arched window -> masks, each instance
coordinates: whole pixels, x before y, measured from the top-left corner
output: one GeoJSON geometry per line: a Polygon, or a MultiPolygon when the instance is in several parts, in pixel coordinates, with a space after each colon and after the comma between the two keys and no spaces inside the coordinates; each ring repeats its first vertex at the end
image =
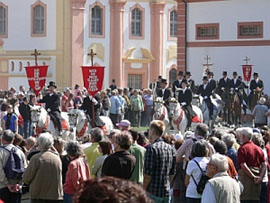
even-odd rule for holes
{"type": "Polygon", "coordinates": [[[92,31],[91,29],[92,35],[102,35],[103,32],[102,27],[103,29],[102,21],[103,23],[102,18],[103,14],[102,13],[102,8],[101,8],[98,6],[94,6],[92,9],[92,31]]]}
{"type": "Polygon", "coordinates": [[[171,85],[177,78],[177,72],[175,68],[172,68],[169,72],[169,81],[171,85]]]}
{"type": "Polygon", "coordinates": [[[0,36],[3,37],[7,37],[7,6],[6,6],[1,3],[0,4],[0,36]]]}
{"type": "Polygon", "coordinates": [[[38,1],[33,5],[32,6],[32,36],[34,36],[41,37],[46,35],[46,9],[47,9],[46,5],[39,1],[38,1]]]}
{"type": "Polygon", "coordinates": [[[132,36],[142,36],[142,31],[141,26],[142,24],[141,19],[142,21],[142,16],[141,11],[137,8],[136,8],[132,10],[131,26],[131,30],[132,36]]]}
{"type": "Polygon", "coordinates": [[[170,36],[173,37],[177,37],[177,14],[176,10],[174,10],[170,12],[170,36]]]}

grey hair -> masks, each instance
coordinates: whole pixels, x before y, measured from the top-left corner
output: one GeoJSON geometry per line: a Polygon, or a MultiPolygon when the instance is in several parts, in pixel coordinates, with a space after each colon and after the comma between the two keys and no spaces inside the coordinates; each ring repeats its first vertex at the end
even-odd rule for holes
{"type": "Polygon", "coordinates": [[[4,141],[5,140],[7,142],[11,143],[13,140],[15,136],[14,133],[10,130],[4,130],[2,137],[4,141]]]}
{"type": "Polygon", "coordinates": [[[260,147],[263,147],[264,146],[264,142],[263,138],[261,134],[256,132],[257,133],[253,133],[252,139],[253,143],[260,147]]]}
{"type": "Polygon", "coordinates": [[[219,171],[224,172],[226,172],[228,169],[229,168],[228,161],[227,157],[224,155],[222,155],[218,153],[214,154],[213,154],[210,159],[210,162],[208,162],[216,166],[219,170],[219,171]]]}
{"type": "Polygon", "coordinates": [[[96,128],[91,129],[90,134],[94,140],[94,142],[98,142],[102,140],[104,136],[104,133],[101,129],[96,127],[96,128]]]}
{"type": "Polygon", "coordinates": [[[240,135],[242,135],[249,139],[250,140],[251,140],[253,135],[253,131],[252,128],[248,127],[244,127],[236,129],[236,133],[240,135]]]}
{"type": "Polygon", "coordinates": [[[222,139],[225,143],[227,146],[227,148],[229,148],[233,146],[236,142],[235,136],[231,133],[229,133],[225,134],[222,138],[222,139]]]}
{"type": "Polygon", "coordinates": [[[47,133],[41,133],[39,136],[38,140],[38,144],[41,149],[46,149],[44,150],[50,149],[53,145],[54,141],[53,137],[50,133],[46,132],[47,133]]]}
{"type": "Polygon", "coordinates": [[[113,129],[110,131],[109,138],[112,138],[117,134],[122,132],[118,129],[113,129]]]}
{"type": "Polygon", "coordinates": [[[72,141],[68,142],[66,149],[68,155],[73,156],[71,157],[75,157],[77,158],[83,155],[83,153],[82,149],[79,144],[79,143],[75,141],[72,141]]]}

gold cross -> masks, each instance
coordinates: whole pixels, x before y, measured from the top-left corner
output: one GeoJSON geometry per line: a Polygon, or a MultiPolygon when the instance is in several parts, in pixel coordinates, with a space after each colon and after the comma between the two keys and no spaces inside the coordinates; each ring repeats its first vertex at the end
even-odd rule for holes
{"type": "Polygon", "coordinates": [[[205,57],[206,63],[206,65],[209,65],[209,61],[211,58],[207,55],[206,59],[205,57]]]}
{"type": "Polygon", "coordinates": [[[246,62],[246,65],[248,65],[248,63],[250,60],[251,59],[246,56],[244,60],[242,60],[246,62]]]}
{"type": "Polygon", "coordinates": [[[86,55],[90,56],[92,66],[94,66],[94,56],[97,55],[97,54],[93,52],[93,49],[92,49],[89,51],[91,52],[86,55]]]}
{"type": "Polygon", "coordinates": [[[30,54],[35,57],[35,65],[38,66],[38,65],[37,57],[42,54],[38,52],[36,48],[34,51],[34,53],[30,54]]]}

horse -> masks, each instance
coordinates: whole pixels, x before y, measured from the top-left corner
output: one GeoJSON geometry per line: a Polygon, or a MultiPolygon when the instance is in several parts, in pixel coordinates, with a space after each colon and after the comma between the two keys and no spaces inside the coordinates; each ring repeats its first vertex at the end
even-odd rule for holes
{"type": "Polygon", "coordinates": [[[258,101],[261,97],[262,95],[262,91],[258,89],[255,89],[251,95],[250,104],[250,111],[253,112],[254,107],[257,105],[258,101]]]}
{"type": "Polygon", "coordinates": [[[154,102],[154,109],[153,120],[160,120],[164,122],[165,126],[165,133],[168,134],[170,133],[170,120],[169,120],[167,108],[165,107],[163,99],[161,97],[157,97],[155,101],[154,102]]]}
{"type": "MultiPolygon", "coordinates": [[[[69,122],[71,127],[74,131],[76,135],[77,139],[78,139],[82,138],[85,134],[89,133],[89,132],[92,128],[91,123],[87,117],[84,111],[79,109],[71,109],[68,113],[69,122]]],[[[112,129],[113,131],[113,124],[110,118],[105,116],[100,116],[100,119],[105,123],[105,127],[103,128],[102,129],[105,135],[111,134],[110,133],[112,129]]]]}
{"type": "Polygon", "coordinates": [[[206,103],[203,99],[203,97],[198,95],[194,95],[192,102],[192,103],[200,108],[203,114],[203,123],[207,124],[210,128],[211,129],[213,129],[216,122],[219,114],[224,107],[225,103],[222,101],[221,97],[217,94],[216,93],[214,98],[211,94],[210,98],[213,105],[213,116],[212,120],[209,116],[209,110],[206,103]]]}
{"type": "MultiPolygon", "coordinates": [[[[175,98],[171,98],[169,101],[169,117],[171,118],[171,122],[174,129],[175,134],[177,134],[181,133],[181,134],[183,137],[188,124],[188,119],[184,110],[179,103],[175,98]]],[[[192,108],[201,121],[203,121],[203,117],[202,112],[197,106],[192,106],[192,108]]],[[[196,129],[195,128],[198,123],[192,123],[191,126],[192,129],[196,129]]]]}
{"type": "Polygon", "coordinates": [[[241,109],[242,111],[241,101],[240,99],[237,91],[233,89],[231,89],[230,93],[229,91],[228,102],[228,108],[229,112],[228,119],[228,124],[230,124],[234,123],[235,126],[238,126],[236,125],[241,124],[241,109]]]}
{"type": "MultiPolygon", "coordinates": [[[[31,114],[31,126],[37,136],[44,130],[49,130],[55,138],[59,136],[59,133],[55,126],[51,121],[50,117],[48,113],[43,107],[39,106],[33,106],[30,108],[31,114]]],[[[63,132],[62,137],[65,141],[75,140],[75,137],[74,133],[71,132],[69,127],[68,116],[66,112],[61,112],[62,124],[62,128],[63,132]]]]}

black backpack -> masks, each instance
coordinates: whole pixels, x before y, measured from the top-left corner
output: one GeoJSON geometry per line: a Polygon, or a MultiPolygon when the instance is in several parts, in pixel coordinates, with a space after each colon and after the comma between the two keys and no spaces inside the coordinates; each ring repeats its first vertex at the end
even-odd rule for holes
{"type": "Polygon", "coordinates": [[[194,177],[193,176],[192,174],[191,176],[192,178],[197,187],[197,189],[196,187],[198,193],[201,194],[202,194],[206,184],[210,178],[206,175],[206,174],[201,168],[199,164],[196,160],[193,159],[194,162],[196,163],[200,170],[202,174],[200,179],[199,183],[196,182],[194,177]]]}
{"type": "Polygon", "coordinates": [[[23,161],[18,152],[18,149],[15,147],[11,147],[13,148],[9,149],[5,146],[1,146],[1,147],[9,152],[9,156],[7,161],[4,167],[4,170],[6,177],[8,180],[13,179],[19,180],[22,179],[22,176],[25,170],[24,167],[23,161]]]}

